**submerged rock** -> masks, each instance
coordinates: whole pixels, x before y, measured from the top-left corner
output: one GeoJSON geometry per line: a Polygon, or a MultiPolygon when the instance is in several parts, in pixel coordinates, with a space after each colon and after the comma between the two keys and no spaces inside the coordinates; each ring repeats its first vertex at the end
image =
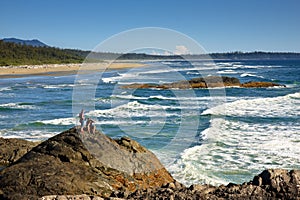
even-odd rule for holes
{"type": "Polygon", "coordinates": [[[204,77],[194,78],[188,81],[187,80],[171,83],[167,83],[158,85],[154,84],[140,84],[136,83],[122,86],[121,88],[128,89],[144,89],[148,88],[167,89],[182,89],[201,88],[205,88],[226,87],[241,87],[245,88],[256,87],[270,87],[281,86],[285,87],[286,86],[270,82],[254,82],[240,83],[239,79],[233,77],[221,76],[222,77],[216,76],[207,76],[209,77],[204,77]]]}
{"type": "Polygon", "coordinates": [[[82,140],[75,127],[51,138],[35,147],[14,163],[0,172],[0,198],[15,199],[36,199],[39,197],[50,195],[79,195],[83,194],[107,197],[113,193],[125,196],[138,189],[156,188],[168,183],[175,181],[152,152],[146,149],[136,142],[128,138],[121,139],[116,141],[97,131],[96,133],[99,137],[89,137],[82,140]],[[91,154],[86,147],[84,143],[89,143],[97,146],[98,151],[103,157],[91,154]],[[114,162],[106,162],[108,158],[114,162]],[[117,159],[124,157],[121,161],[117,159]]]}

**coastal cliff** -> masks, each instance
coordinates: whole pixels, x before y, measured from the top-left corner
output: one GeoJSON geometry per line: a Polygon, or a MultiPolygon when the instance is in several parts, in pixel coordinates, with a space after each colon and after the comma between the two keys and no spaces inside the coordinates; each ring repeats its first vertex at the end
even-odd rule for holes
{"type": "Polygon", "coordinates": [[[155,155],[135,141],[126,137],[114,140],[97,131],[95,135],[86,136],[83,141],[76,128],[72,128],[53,137],[39,144],[17,139],[0,139],[0,153],[2,151],[1,164],[10,164],[0,171],[0,199],[42,199],[46,200],[63,199],[146,199],[296,199],[300,199],[300,170],[271,169],[265,170],[250,181],[242,184],[232,184],[217,186],[196,184],[188,187],[176,181],[162,165],[155,155]],[[88,150],[85,145],[90,145],[95,143],[100,155],[95,155],[88,150]],[[2,155],[14,155],[15,149],[19,149],[18,154],[19,159],[13,159],[9,156],[2,155]],[[107,162],[106,157],[110,157],[113,162],[107,162]]]}

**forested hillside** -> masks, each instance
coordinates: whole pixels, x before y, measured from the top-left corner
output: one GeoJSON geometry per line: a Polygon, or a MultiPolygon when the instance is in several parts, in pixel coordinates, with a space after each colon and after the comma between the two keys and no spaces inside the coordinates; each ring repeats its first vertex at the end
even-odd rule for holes
{"type": "Polygon", "coordinates": [[[18,44],[10,42],[5,42],[0,39],[0,66],[15,65],[39,64],[48,64],[71,63],[79,63],[83,61],[86,56],[90,51],[86,51],[67,49],[62,49],[51,47],[36,47],[25,45],[18,44]]]}

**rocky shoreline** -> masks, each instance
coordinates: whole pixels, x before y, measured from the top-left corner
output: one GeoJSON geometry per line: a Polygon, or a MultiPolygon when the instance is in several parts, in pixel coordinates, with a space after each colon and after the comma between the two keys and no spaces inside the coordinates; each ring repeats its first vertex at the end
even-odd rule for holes
{"type": "Polygon", "coordinates": [[[63,199],[296,199],[300,199],[300,170],[271,169],[265,170],[250,181],[242,184],[232,184],[217,186],[196,184],[188,187],[173,179],[154,154],[130,138],[112,139],[97,131],[96,135],[89,136],[83,139],[75,127],[52,137],[40,144],[18,139],[6,139],[0,138],[0,165],[7,165],[4,169],[0,170],[0,199],[42,199],[46,200],[63,199]],[[96,144],[98,154],[93,154],[86,148],[86,144],[96,144]],[[106,159],[111,157],[112,163],[106,159]]]}
{"type": "Polygon", "coordinates": [[[278,83],[268,82],[251,82],[241,83],[239,79],[233,77],[221,76],[222,77],[216,76],[206,76],[208,77],[204,77],[194,78],[190,80],[185,80],[172,83],[158,84],[160,85],[154,84],[142,84],[136,83],[122,86],[122,88],[127,89],[145,89],[149,88],[164,89],[189,89],[206,88],[227,87],[231,87],[252,88],[256,88],[277,87],[285,87],[284,85],[276,84],[278,83]]]}

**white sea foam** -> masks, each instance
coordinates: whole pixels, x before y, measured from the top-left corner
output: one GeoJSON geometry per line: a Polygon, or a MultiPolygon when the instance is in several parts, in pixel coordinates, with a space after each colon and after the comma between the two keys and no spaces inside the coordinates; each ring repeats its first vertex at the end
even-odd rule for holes
{"type": "Polygon", "coordinates": [[[127,99],[135,100],[133,99],[138,100],[145,100],[149,98],[147,97],[142,97],[131,95],[111,95],[111,98],[127,99]]]}
{"type": "Polygon", "coordinates": [[[19,109],[36,109],[39,107],[32,105],[25,105],[27,104],[23,105],[22,103],[8,103],[4,104],[0,104],[0,107],[4,108],[19,109]]]}
{"type": "Polygon", "coordinates": [[[229,182],[237,182],[241,183],[245,181],[245,176],[250,179],[261,170],[267,168],[287,168],[291,169],[300,167],[300,142],[299,138],[300,128],[300,123],[281,124],[275,123],[271,124],[257,123],[250,123],[216,118],[211,121],[211,126],[203,132],[203,144],[200,146],[195,146],[184,151],[178,161],[169,168],[175,178],[188,184],[202,182],[216,185],[221,184],[226,184],[229,182]]]}
{"type": "Polygon", "coordinates": [[[0,88],[0,92],[3,91],[9,91],[13,89],[10,87],[2,87],[4,88],[0,88]]]}
{"type": "Polygon", "coordinates": [[[187,71],[187,74],[194,75],[200,75],[200,73],[198,72],[193,71],[189,71],[188,73],[187,71]]]}
{"type": "Polygon", "coordinates": [[[118,75],[117,76],[107,77],[103,77],[102,80],[104,83],[115,83],[121,80],[127,80],[125,81],[133,79],[139,76],[139,72],[134,71],[130,71],[126,73],[118,73],[118,75]]]}
{"type": "Polygon", "coordinates": [[[102,81],[105,83],[114,83],[122,78],[120,77],[122,76],[117,76],[115,77],[110,77],[102,78],[102,81]]]}
{"type": "Polygon", "coordinates": [[[217,115],[237,116],[244,117],[251,116],[256,117],[254,116],[265,117],[299,117],[300,113],[300,106],[296,106],[300,104],[300,93],[296,93],[292,94],[289,94],[285,96],[281,96],[272,98],[259,98],[247,100],[243,99],[244,100],[239,100],[212,108],[204,111],[201,115],[208,115],[206,114],[217,115]]]}
{"type": "Polygon", "coordinates": [[[60,125],[74,125],[76,123],[76,119],[74,118],[58,118],[60,119],[45,120],[39,121],[37,122],[41,122],[45,124],[60,125]]]}
{"type": "Polygon", "coordinates": [[[262,76],[249,73],[244,73],[239,76],[244,77],[252,77],[265,78],[262,76]]]}
{"type": "Polygon", "coordinates": [[[175,72],[192,71],[200,71],[199,74],[202,71],[207,70],[211,70],[218,69],[212,66],[208,67],[204,67],[203,65],[198,65],[200,66],[195,66],[180,68],[167,68],[151,70],[143,72],[141,72],[137,75],[154,74],[168,73],[175,72]]]}
{"type": "Polygon", "coordinates": [[[229,182],[236,182],[241,183],[245,181],[245,177],[251,178],[261,170],[267,168],[284,168],[291,169],[300,167],[300,122],[293,119],[298,119],[300,111],[300,93],[289,94],[289,95],[271,98],[264,98],[243,100],[239,100],[209,109],[203,112],[203,114],[212,114],[215,116],[211,119],[210,126],[201,133],[203,141],[201,145],[190,148],[184,151],[178,161],[169,167],[169,169],[177,180],[181,181],[187,184],[203,182],[217,185],[220,184],[226,184],[229,182]],[[274,121],[269,121],[260,120],[248,122],[249,121],[236,121],[235,118],[225,118],[225,114],[228,116],[237,116],[241,119],[249,117],[261,117],[270,119],[279,117],[288,118],[292,120],[274,121]],[[224,110],[226,104],[226,114],[224,110]]]}
{"type": "Polygon", "coordinates": [[[46,132],[43,130],[27,130],[17,131],[8,129],[3,129],[1,130],[0,131],[0,136],[4,138],[14,138],[25,139],[31,141],[42,141],[54,136],[55,135],[59,133],[57,132],[46,132]]]}
{"type": "Polygon", "coordinates": [[[48,89],[52,89],[65,88],[69,88],[77,86],[74,84],[59,84],[57,85],[42,85],[43,88],[48,89]]]}
{"type": "Polygon", "coordinates": [[[235,74],[239,73],[233,70],[222,70],[217,72],[219,74],[235,74]]]}
{"type": "Polygon", "coordinates": [[[110,109],[89,111],[91,112],[87,113],[87,115],[90,115],[96,117],[113,117],[117,119],[120,118],[141,117],[158,117],[178,115],[176,114],[168,113],[167,114],[165,110],[170,107],[168,106],[162,106],[157,104],[153,105],[148,105],[140,103],[136,101],[132,101],[122,105],[120,105],[110,109]]]}

